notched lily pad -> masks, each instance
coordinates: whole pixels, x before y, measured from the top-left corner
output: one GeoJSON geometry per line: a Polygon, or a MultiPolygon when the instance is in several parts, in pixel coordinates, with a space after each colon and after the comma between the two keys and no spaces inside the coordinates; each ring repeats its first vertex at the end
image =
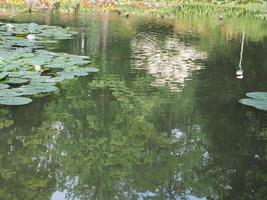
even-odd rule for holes
{"type": "Polygon", "coordinates": [[[29,80],[28,79],[18,78],[9,78],[3,83],[14,84],[24,84],[29,82],[29,80]]]}
{"type": "Polygon", "coordinates": [[[31,77],[31,83],[44,83],[48,82],[51,77],[52,76],[45,76],[38,75],[31,77]]]}
{"type": "Polygon", "coordinates": [[[9,73],[7,72],[3,72],[1,73],[0,74],[0,80],[1,80],[7,77],[9,73]]]}
{"type": "Polygon", "coordinates": [[[251,98],[240,99],[239,102],[240,103],[244,105],[250,106],[255,108],[261,110],[267,111],[267,93],[265,92],[250,92],[252,93],[248,93],[245,95],[251,98]]]}
{"type": "Polygon", "coordinates": [[[6,89],[9,88],[9,85],[0,83],[0,90],[6,89]]]}
{"type": "Polygon", "coordinates": [[[48,79],[44,82],[49,83],[56,83],[64,81],[65,79],[61,77],[55,77],[48,79]]]}
{"type": "Polygon", "coordinates": [[[21,94],[17,93],[15,90],[11,89],[3,89],[1,90],[0,91],[0,98],[10,97],[21,96],[21,94]]]}
{"type": "Polygon", "coordinates": [[[21,105],[25,105],[31,103],[32,101],[31,99],[23,97],[0,97],[0,104],[5,105],[15,106],[16,104],[16,106],[21,105]]]}
{"type": "Polygon", "coordinates": [[[99,70],[99,69],[92,67],[83,67],[85,68],[80,68],[87,71],[88,72],[92,72],[92,73],[100,71],[99,70]]]}
{"type": "Polygon", "coordinates": [[[250,93],[246,93],[246,97],[247,96],[251,98],[258,99],[266,99],[267,101],[267,92],[252,92],[250,93]]]}
{"type": "Polygon", "coordinates": [[[75,78],[76,75],[74,73],[66,71],[61,71],[63,72],[58,72],[57,74],[60,78],[67,79],[71,79],[75,78]]]}
{"type": "Polygon", "coordinates": [[[31,83],[31,84],[23,86],[20,87],[16,89],[16,92],[22,95],[33,95],[41,93],[48,93],[56,91],[58,88],[51,83],[31,83]]]}

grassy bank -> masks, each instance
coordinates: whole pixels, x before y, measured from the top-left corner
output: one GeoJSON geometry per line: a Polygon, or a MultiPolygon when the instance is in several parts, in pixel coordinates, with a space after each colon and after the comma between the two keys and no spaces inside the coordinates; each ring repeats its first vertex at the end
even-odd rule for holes
{"type": "Polygon", "coordinates": [[[143,14],[152,13],[161,16],[178,16],[182,17],[201,16],[217,16],[218,18],[231,17],[245,17],[263,19],[267,19],[267,7],[265,3],[259,3],[237,4],[229,3],[221,4],[196,2],[192,3],[172,3],[158,4],[158,6],[153,6],[149,7],[138,4],[131,4],[130,6],[126,4],[120,4],[120,9],[127,13],[145,13],[143,14]]]}
{"type": "Polygon", "coordinates": [[[253,0],[249,1],[231,1],[228,3],[225,1],[209,1],[205,0],[193,1],[188,1],[184,0],[178,1],[171,0],[165,1],[157,1],[153,0],[147,1],[131,1],[121,0],[117,1],[113,0],[92,1],[88,0],[38,0],[0,0],[0,8],[6,10],[12,10],[30,12],[50,10],[48,11],[75,12],[91,12],[106,11],[115,12],[120,15],[135,14],[151,14],[163,17],[168,16],[182,16],[186,17],[197,16],[209,16],[213,15],[219,18],[232,17],[247,17],[252,18],[267,19],[267,4],[263,1],[257,1],[253,0]]]}

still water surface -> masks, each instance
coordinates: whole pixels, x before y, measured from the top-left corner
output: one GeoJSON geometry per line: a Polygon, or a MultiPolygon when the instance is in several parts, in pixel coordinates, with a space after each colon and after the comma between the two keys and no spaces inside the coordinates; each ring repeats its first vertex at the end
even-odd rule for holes
{"type": "Polygon", "coordinates": [[[62,52],[90,56],[93,66],[101,70],[96,74],[64,82],[60,86],[60,91],[52,95],[36,98],[32,104],[19,107],[0,107],[0,199],[7,200],[81,200],[96,199],[100,200],[123,199],[183,199],[198,200],[221,199],[266,199],[267,193],[267,113],[239,104],[238,100],[245,97],[246,92],[259,91],[267,91],[267,26],[261,22],[234,20],[219,21],[213,18],[174,19],[136,16],[129,19],[111,14],[63,15],[38,13],[40,14],[22,15],[7,19],[19,22],[35,22],[53,25],[69,26],[81,33],[72,40],[61,41],[53,47],[49,47],[51,51],[62,52]],[[243,69],[243,77],[236,76],[236,71],[243,69]]]}

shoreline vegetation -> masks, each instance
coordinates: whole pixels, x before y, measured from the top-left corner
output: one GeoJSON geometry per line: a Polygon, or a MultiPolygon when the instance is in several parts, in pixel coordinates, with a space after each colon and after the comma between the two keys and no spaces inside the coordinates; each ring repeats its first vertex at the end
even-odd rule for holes
{"type": "Polygon", "coordinates": [[[109,12],[113,12],[128,17],[132,14],[151,14],[156,15],[162,18],[170,16],[183,16],[187,17],[194,16],[214,16],[220,19],[228,17],[241,17],[263,19],[267,19],[267,2],[256,0],[224,1],[212,1],[204,0],[194,1],[186,0],[176,1],[172,0],[158,1],[153,0],[147,1],[133,0],[135,1],[123,0],[0,0],[0,9],[6,11],[33,12],[42,11],[57,12],[57,11],[70,13],[85,12],[96,12],[100,11],[109,12]]]}
{"type": "MultiPolygon", "coordinates": [[[[89,2],[89,0],[83,0],[77,11],[71,2],[76,2],[78,1],[61,0],[59,5],[57,0],[49,0],[50,4],[46,7],[41,4],[32,4],[29,11],[29,5],[23,0],[0,0],[0,20],[10,22],[23,22],[28,21],[33,18],[36,23],[51,25],[51,19],[61,17],[61,23],[65,25],[74,24],[77,16],[81,18],[85,17],[89,14],[95,14],[108,13],[112,16],[120,15],[120,18],[124,18],[128,22],[127,26],[138,22],[139,17],[149,20],[159,19],[159,23],[170,24],[174,30],[179,32],[181,28],[185,32],[201,33],[208,41],[209,32],[216,32],[219,28],[221,31],[222,40],[230,40],[234,38],[240,38],[244,32],[247,40],[254,41],[261,41],[267,36],[266,21],[262,19],[267,19],[267,13],[265,7],[267,11],[267,3],[256,2],[238,3],[234,4],[226,3],[219,4],[203,3],[205,1],[190,3],[175,3],[171,0],[158,2],[136,1],[113,1],[109,0],[103,1],[89,2]]],[[[33,2],[42,2],[39,0],[33,2]]]]}

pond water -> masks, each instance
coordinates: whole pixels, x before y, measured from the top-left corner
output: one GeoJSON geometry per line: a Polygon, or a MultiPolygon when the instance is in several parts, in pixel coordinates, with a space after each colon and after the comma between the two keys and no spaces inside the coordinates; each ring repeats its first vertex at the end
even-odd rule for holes
{"type": "Polygon", "coordinates": [[[179,19],[166,18],[162,19],[151,16],[132,16],[128,19],[114,14],[100,13],[82,15],[37,13],[13,16],[3,15],[2,19],[17,22],[36,22],[42,24],[69,26],[80,33],[74,39],[61,41],[47,48],[51,51],[90,56],[91,66],[98,68],[99,72],[88,76],[67,81],[59,84],[60,91],[50,95],[34,98],[32,104],[16,107],[0,106],[0,199],[11,200],[47,200],[130,199],[186,199],[195,200],[224,199],[266,199],[267,191],[267,113],[238,103],[239,99],[244,98],[247,92],[267,91],[267,27],[263,22],[250,20],[231,20],[219,21],[214,18],[203,18],[195,17],[179,19]]]}

